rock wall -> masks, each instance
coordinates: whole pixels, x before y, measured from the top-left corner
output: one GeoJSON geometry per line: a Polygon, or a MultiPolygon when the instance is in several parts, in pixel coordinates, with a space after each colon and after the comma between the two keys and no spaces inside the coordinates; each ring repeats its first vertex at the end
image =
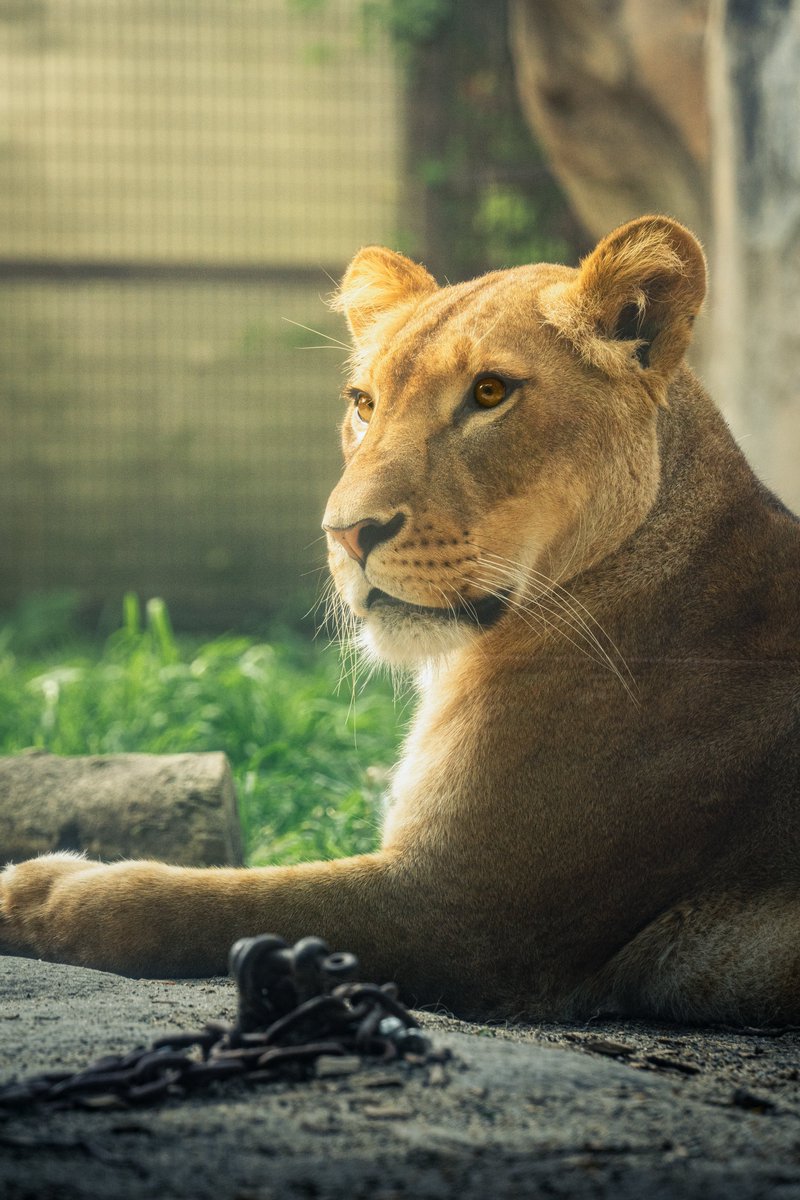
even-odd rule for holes
{"type": "Polygon", "coordinates": [[[645,211],[666,211],[694,229],[706,244],[712,270],[706,323],[699,326],[694,361],[726,415],[760,477],[792,507],[800,508],[800,323],[797,317],[800,267],[800,0],[674,0],[668,6],[656,0],[510,0],[512,45],[521,103],[580,219],[595,237],[645,211]]]}
{"type": "Polygon", "coordinates": [[[618,224],[652,210],[669,212],[706,237],[709,224],[709,168],[710,140],[705,81],[704,43],[707,0],[675,0],[669,6],[656,0],[511,0],[511,39],[521,103],[580,219],[591,233],[599,237],[618,224]]]}
{"type": "Polygon", "coordinates": [[[800,507],[800,159],[800,3],[796,0],[762,0],[757,6],[742,0],[714,0],[711,5],[709,35],[709,90],[713,137],[713,243],[714,285],[712,293],[709,380],[714,394],[723,401],[728,419],[761,478],[797,511],[800,507]]]}

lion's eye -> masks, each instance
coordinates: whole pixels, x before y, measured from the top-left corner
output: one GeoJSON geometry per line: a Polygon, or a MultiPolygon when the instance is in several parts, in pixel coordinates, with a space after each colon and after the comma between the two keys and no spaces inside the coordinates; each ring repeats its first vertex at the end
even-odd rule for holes
{"type": "Polygon", "coordinates": [[[365,423],[369,423],[374,409],[374,400],[366,393],[362,391],[354,391],[352,394],[356,412],[361,421],[365,423]]]}
{"type": "Polygon", "coordinates": [[[496,376],[483,376],[476,381],[473,388],[473,397],[477,404],[484,408],[493,408],[502,402],[508,394],[508,387],[504,380],[496,376]]]}

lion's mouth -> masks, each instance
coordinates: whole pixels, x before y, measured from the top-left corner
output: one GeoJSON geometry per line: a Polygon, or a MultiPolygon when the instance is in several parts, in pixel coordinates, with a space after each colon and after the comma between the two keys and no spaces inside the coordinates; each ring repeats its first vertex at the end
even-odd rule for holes
{"type": "Polygon", "coordinates": [[[368,610],[379,607],[393,607],[405,613],[448,622],[462,621],[482,629],[488,628],[495,623],[506,609],[510,593],[506,591],[473,601],[455,603],[451,606],[445,607],[426,606],[409,602],[393,596],[377,588],[372,588],[368,594],[365,603],[368,610]]]}

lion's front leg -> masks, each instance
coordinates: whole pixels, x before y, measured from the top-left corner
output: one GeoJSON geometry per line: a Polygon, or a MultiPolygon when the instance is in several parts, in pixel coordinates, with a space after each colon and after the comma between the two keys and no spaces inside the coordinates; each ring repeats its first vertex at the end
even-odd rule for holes
{"type": "Polygon", "coordinates": [[[133,975],[184,976],[224,973],[230,945],[240,937],[272,931],[292,941],[312,933],[323,937],[334,948],[351,950],[359,956],[365,975],[392,977],[401,973],[415,989],[430,967],[428,949],[441,940],[434,901],[417,879],[412,886],[403,869],[390,855],[379,853],[348,859],[283,868],[249,869],[199,869],[175,867],[156,862],[93,863],[67,855],[49,855],[7,868],[0,876],[0,947],[3,951],[133,975]]]}

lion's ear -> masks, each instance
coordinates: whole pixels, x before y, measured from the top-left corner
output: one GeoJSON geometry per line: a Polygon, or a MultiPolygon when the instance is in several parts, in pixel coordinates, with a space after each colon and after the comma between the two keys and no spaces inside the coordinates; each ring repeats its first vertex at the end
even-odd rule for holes
{"type": "Polygon", "coordinates": [[[416,298],[420,298],[437,290],[437,283],[423,267],[401,254],[380,246],[369,246],[360,250],[351,262],[331,303],[333,308],[344,313],[354,340],[358,343],[373,323],[384,313],[416,298]]]}
{"type": "Polygon", "coordinates": [[[705,296],[706,270],[704,254],[697,239],[680,224],[663,216],[647,216],[630,222],[608,235],[582,263],[574,281],[547,289],[542,299],[546,318],[568,338],[584,358],[608,374],[618,377],[636,367],[659,402],[664,402],[666,382],[677,367],[691,339],[692,324],[705,296]]]}

